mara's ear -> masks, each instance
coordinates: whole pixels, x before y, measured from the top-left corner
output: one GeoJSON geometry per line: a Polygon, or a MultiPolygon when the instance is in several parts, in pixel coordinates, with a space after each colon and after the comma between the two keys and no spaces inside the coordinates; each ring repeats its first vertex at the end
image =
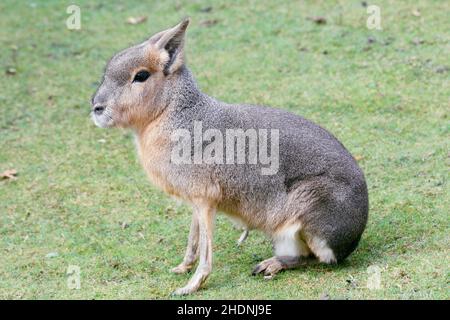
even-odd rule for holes
{"type": "Polygon", "coordinates": [[[160,60],[164,66],[164,70],[163,71],[165,75],[171,74],[184,64],[184,46],[185,32],[190,21],[189,18],[186,18],[174,27],[160,32],[151,37],[149,41],[153,50],[157,50],[160,56],[160,60]]]}

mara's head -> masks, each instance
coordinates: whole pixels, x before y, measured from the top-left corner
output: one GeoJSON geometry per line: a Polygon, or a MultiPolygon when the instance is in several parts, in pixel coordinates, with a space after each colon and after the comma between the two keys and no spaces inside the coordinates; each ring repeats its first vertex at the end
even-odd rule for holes
{"type": "Polygon", "coordinates": [[[189,19],[185,19],[174,27],[155,34],[143,43],[133,46],[118,53],[110,60],[105,70],[102,82],[92,99],[92,118],[95,124],[100,127],[139,127],[156,118],[164,108],[164,101],[167,101],[171,84],[184,64],[184,39],[186,29],[189,23],[189,19]]]}

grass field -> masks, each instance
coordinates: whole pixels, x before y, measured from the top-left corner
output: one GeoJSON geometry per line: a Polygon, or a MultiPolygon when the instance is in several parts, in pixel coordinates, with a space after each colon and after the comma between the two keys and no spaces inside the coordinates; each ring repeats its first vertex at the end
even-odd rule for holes
{"type": "Polygon", "coordinates": [[[131,132],[117,130],[103,130],[95,127],[89,118],[89,101],[98,84],[107,60],[116,52],[178,22],[184,16],[191,16],[187,45],[188,63],[203,91],[224,101],[271,105],[289,110],[317,122],[335,134],[357,158],[365,172],[369,187],[370,215],[368,226],[358,249],[342,264],[335,266],[317,265],[282,273],[270,281],[249,275],[254,265],[272,254],[270,241],[256,231],[240,249],[235,244],[240,233],[221,215],[217,219],[214,243],[214,269],[204,289],[186,299],[236,298],[261,299],[428,299],[449,299],[450,232],[448,180],[449,165],[450,57],[450,1],[375,1],[381,9],[381,30],[370,30],[365,26],[368,15],[361,1],[287,1],[283,6],[277,1],[122,1],[75,1],[81,7],[81,30],[68,30],[66,8],[72,1],[21,1],[3,0],[0,4],[0,66],[0,173],[12,169],[17,170],[17,179],[0,179],[0,299],[166,299],[175,288],[185,285],[190,276],[170,274],[170,269],[181,261],[186,243],[191,210],[177,204],[149,184],[137,160],[131,132]],[[81,289],[72,291],[67,285],[69,265],[79,266],[81,273],[81,289]],[[368,289],[366,284],[372,275],[371,267],[380,270],[381,289],[368,289]],[[145,22],[134,25],[126,23],[128,17],[149,16],[145,22]],[[318,16],[326,18],[325,25],[313,18],[318,16]]]}

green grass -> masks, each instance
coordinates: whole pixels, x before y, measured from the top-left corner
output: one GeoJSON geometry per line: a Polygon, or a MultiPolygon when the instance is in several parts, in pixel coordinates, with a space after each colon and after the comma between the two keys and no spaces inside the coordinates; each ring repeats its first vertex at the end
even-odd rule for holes
{"type": "Polygon", "coordinates": [[[0,172],[15,168],[18,172],[17,180],[0,180],[0,298],[45,299],[169,298],[172,291],[186,283],[190,275],[175,275],[168,271],[182,260],[191,216],[189,209],[178,205],[149,184],[137,161],[131,133],[119,130],[104,130],[94,127],[88,116],[90,97],[96,88],[106,62],[115,52],[177,22],[188,14],[193,20],[188,32],[187,55],[189,64],[205,92],[225,101],[272,105],[303,115],[332,131],[359,160],[368,180],[370,199],[370,219],[359,248],[339,266],[312,266],[280,274],[271,282],[249,275],[257,261],[271,256],[271,243],[261,234],[254,231],[241,249],[234,244],[240,234],[222,215],[217,219],[214,243],[214,269],[204,289],[187,298],[316,299],[326,294],[332,299],[449,299],[449,236],[450,232],[448,183],[449,161],[449,117],[450,63],[450,3],[446,1],[376,1],[381,8],[383,31],[367,30],[366,25],[367,13],[360,1],[287,1],[283,6],[277,1],[214,1],[210,13],[200,10],[211,5],[206,1],[76,1],[81,8],[82,28],[76,32],[65,28],[67,1],[21,1],[3,0],[0,4],[0,62],[2,74],[0,81],[0,172]],[[68,290],[66,270],[70,264],[81,268],[81,290],[68,290]],[[374,265],[381,269],[382,289],[367,290],[368,267],[374,265]],[[125,24],[128,16],[148,15],[148,21],[138,25],[125,24]],[[324,16],[328,23],[319,26],[307,17],[324,16]],[[16,75],[6,75],[7,68],[16,68],[16,75]],[[50,252],[58,252],[56,258],[45,257],[50,252]],[[419,17],[412,14],[413,8],[420,11],[419,17]],[[218,22],[206,27],[206,20],[218,22]]]}

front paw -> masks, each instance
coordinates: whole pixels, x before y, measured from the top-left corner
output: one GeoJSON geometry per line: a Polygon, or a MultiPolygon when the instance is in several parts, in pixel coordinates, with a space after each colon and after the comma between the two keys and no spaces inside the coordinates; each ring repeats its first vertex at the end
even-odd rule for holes
{"type": "Polygon", "coordinates": [[[172,294],[172,295],[177,296],[181,296],[190,294],[198,290],[195,288],[191,286],[187,285],[187,286],[180,288],[176,289],[172,294]]]}
{"type": "Polygon", "coordinates": [[[209,274],[209,271],[200,271],[200,273],[197,269],[197,271],[190,280],[185,287],[180,288],[176,290],[171,294],[176,295],[185,295],[190,294],[197,291],[205,281],[209,274]]]}
{"type": "Polygon", "coordinates": [[[191,269],[193,267],[182,263],[176,267],[174,267],[171,271],[176,274],[183,274],[189,272],[191,269]]]}

